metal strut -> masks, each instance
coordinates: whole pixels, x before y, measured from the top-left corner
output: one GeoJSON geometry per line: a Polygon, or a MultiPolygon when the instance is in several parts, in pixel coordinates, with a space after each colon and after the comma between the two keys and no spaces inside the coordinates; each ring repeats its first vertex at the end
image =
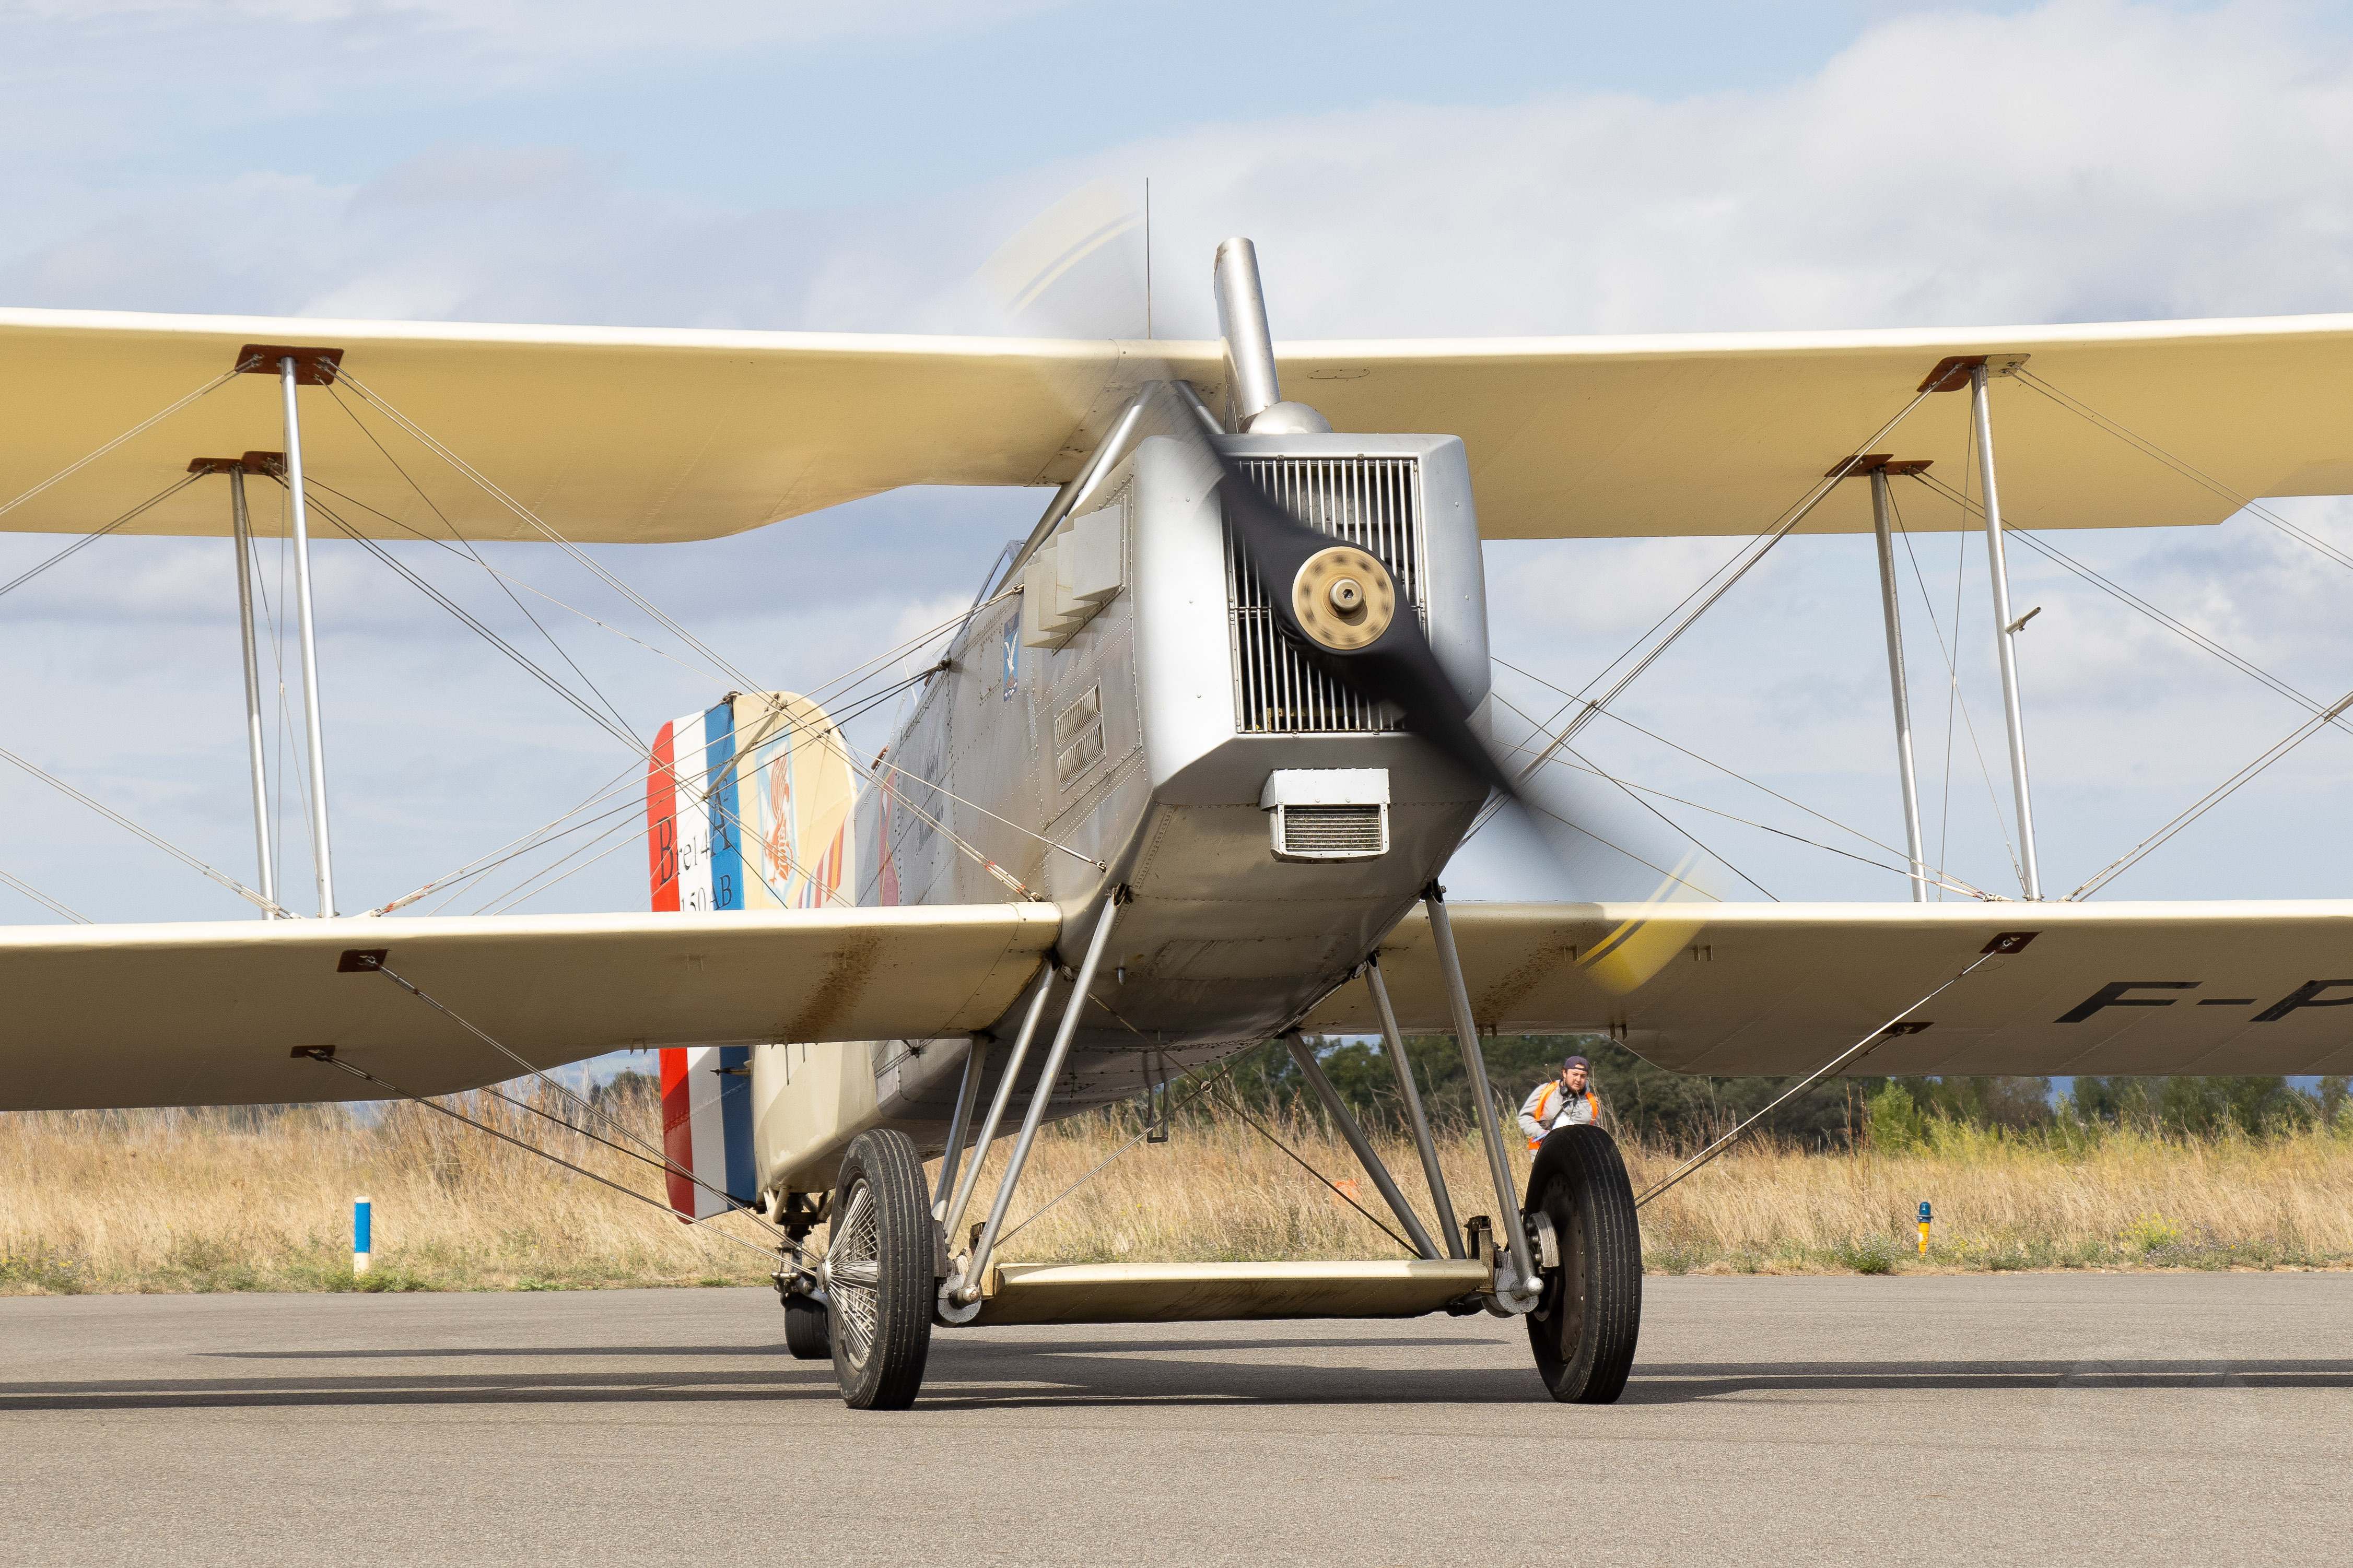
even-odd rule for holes
{"type": "Polygon", "coordinates": [[[1040,969],[1028,1008],[987,1117],[976,1138],[973,1140],[970,1163],[963,1166],[953,1197],[940,1216],[944,1235],[951,1238],[960,1227],[987,1155],[996,1137],[1017,1079],[1042,1016],[1054,977],[1054,959],[1050,952],[1040,969]]]}
{"type": "Polygon", "coordinates": [[[1406,1230],[1415,1251],[1425,1260],[1437,1260],[1438,1250],[1388,1170],[1350,1113],[1299,1032],[1293,1029],[1282,1040],[1321,1103],[1356,1154],[1365,1171],[1406,1230]]]}
{"type": "Polygon", "coordinates": [[[955,1188],[965,1137],[969,1131],[989,1043],[986,1036],[976,1036],[970,1040],[954,1108],[935,1192],[934,1218],[944,1222],[947,1201],[955,1188]]]}
{"type": "Polygon", "coordinates": [[[1511,1311],[1525,1312],[1533,1309],[1542,1296],[1542,1283],[1535,1270],[1493,1096],[1441,886],[1434,880],[1424,890],[1425,904],[1451,1004],[1458,1039],[1499,1205],[1497,1228],[1505,1237],[1514,1279],[1510,1289],[1497,1290],[1498,1302],[1511,1311]]]}
{"type": "Polygon", "coordinates": [[[1989,417],[1989,368],[1981,363],[1970,369],[1973,415],[1976,423],[1997,643],[2019,831],[2022,892],[2030,902],[2041,898],[2014,641],[2020,624],[2011,618],[1989,417]]]}
{"type": "Polygon", "coordinates": [[[294,547],[300,652],[311,788],[310,827],[321,918],[332,917],[335,912],[310,561],[310,546],[296,388],[298,363],[291,354],[280,359],[284,413],[286,479],[290,500],[290,531],[294,547]]]}
{"type": "Polygon", "coordinates": [[[1887,471],[1883,464],[1872,468],[1870,475],[1880,582],[1886,632],[1900,781],[1905,816],[1913,901],[1927,902],[1924,842],[1917,791],[1901,628],[1897,578],[1893,557],[1887,471]]]}
{"type": "Polygon", "coordinates": [[[1431,1195],[1450,1258],[1460,1259],[1467,1256],[1457,1220],[1412,1069],[1376,952],[1366,964],[1366,978],[1382,1026],[1384,1041],[1431,1195]]]}
{"type": "MultiPolygon", "coordinates": [[[[241,461],[228,470],[231,500],[249,762],[252,780],[259,882],[258,890],[272,906],[279,900],[270,841],[268,781],[253,601],[249,517],[241,461]]],[[[264,919],[280,918],[274,910],[264,910],[264,919]]]]}
{"type": "Polygon", "coordinates": [[[951,1279],[941,1293],[960,1309],[970,1309],[980,1300],[988,1264],[1018,1184],[1051,1098],[1052,1088],[1069,1051],[1126,890],[1119,886],[1108,891],[1095,930],[1074,980],[1073,988],[1049,1053],[1032,1091],[1023,1124],[979,1239],[959,1279],[951,1279]]]}

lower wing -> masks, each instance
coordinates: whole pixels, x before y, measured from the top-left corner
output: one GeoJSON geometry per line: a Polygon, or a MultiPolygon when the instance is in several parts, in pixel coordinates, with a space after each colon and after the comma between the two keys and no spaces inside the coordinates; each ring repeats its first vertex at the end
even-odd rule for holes
{"type": "MultiPolygon", "coordinates": [[[[2353,1070],[2353,901],[1909,904],[1449,904],[1477,1024],[1503,1033],[1608,1033],[1656,1064],[1692,1073],[1788,1075],[1810,1070],[1892,1021],[1902,1022],[1854,1070],[1931,1074],[2317,1074],[2353,1070]]],[[[1417,910],[1383,943],[1381,965],[1404,1029],[1451,1031],[1451,1016],[1426,918],[1417,910]]],[[[1365,985],[1350,984],[1325,1000],[1305,1028],[1367,1034],[1379,1026],[1365,985]]]]}
{"type": "Polygon", "coordinates": [[[986,1026],[1010,1006],[1059,931],[1053,905],[1008,904],[729,913],[317,921],[0,929],[0,1110],[287,1102],[383,1097],[382,1091],[299,1054],[319,1046],[412,1093],[448,1093],[515,1077],[514,1063],[369,965],[367,954],[539,1068],[629,1047],[692,1043],[942,1037],[986,1026]]]}

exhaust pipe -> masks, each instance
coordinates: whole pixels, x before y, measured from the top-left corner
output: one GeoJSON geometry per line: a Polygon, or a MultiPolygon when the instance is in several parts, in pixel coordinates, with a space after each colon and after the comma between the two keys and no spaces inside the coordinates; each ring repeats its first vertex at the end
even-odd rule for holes
{"type": "Polygon", "coordinates": [[[1231,433],[1293,434],[1329,432],[1331,426],[1305,405],[1285,403],[1282,397],[1264,296],[1253,243],[1238,236],[1223,242],[1216,252],[1213,277],[1224,355],[1227,389],[1227,426],[1231,433]]]}

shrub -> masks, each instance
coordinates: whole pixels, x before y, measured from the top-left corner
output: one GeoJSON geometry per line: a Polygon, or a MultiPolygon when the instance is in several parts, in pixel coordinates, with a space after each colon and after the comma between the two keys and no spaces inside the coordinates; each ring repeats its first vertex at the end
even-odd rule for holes
{"type": "Polygon", "coordinates": [[[1829,1250],[1833,1260],[1856,1273],[1865,1275],[1884,1275],[1893,1272],[1896,1256],[1894,1245],[1885,1236],[1873,1236],[1859,1238],[1850,1237],[1833,1245],[1829,1250]]]}
{"type": "Polygon", "coordinates": [[[1908,1091],[1892,1080],[1866,1102],[1868,1141],[1874,1152],[1897,1153],[1916,1148],[1923,1140],[1924,1123],[1908,1091]]]}

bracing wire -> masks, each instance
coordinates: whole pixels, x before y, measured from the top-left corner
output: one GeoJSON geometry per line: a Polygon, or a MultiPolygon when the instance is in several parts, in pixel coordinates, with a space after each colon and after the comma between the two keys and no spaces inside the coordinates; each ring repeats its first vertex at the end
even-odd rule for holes
{"type": "Polygon", "coordinates": [[[2064,409],[2224,500],[2348,570],[2353,570],[2353,556],[2263,505],[2261,500],[2245,495],[2152,440],[2143,437],[2021,366],[2013,371],[2013,377],[2064,409]]]}
{"type": "Polygon", "coordinates": [[[1847,476],[1865,454],[1901,424],[1931,393],[1925,388],[1782,514],[1773,528],[1748,543],[1649,629],[1583,689],[1588,690],[1672,618],[1675,623],[1599,699],[1584,700],[1588,704],[1556,738],[1556,744],[1566,744],[1600,710],[1620,695],[1778,544],[1847,476]],[[1682,614],[1697,598],[1697,605],[1682,614]]]}
{"type": "MultiPolygon", "coordinates": [[[[2327,706],[2199,630],[2167,613],[2072,556],[2033,530],[2004,526],[2005,537],[2014,537],[2075,576],[2098,588],[2199,649],[2215,658],[2311,713],[2319,713],[2327,706]]],[[[2353,730],[2339,719],[2338,727],[2353,730]]]]}
{"type": "MultiPolygon", "coordinates": [[[[2353,698],[2326,706],[2209,637],[2172,616],[2073,558],[2031,530],[2004,527],[2005,535],[2019,538],[2040,553],[2203,651],[2304,709],[2312,719],[2145,839],[2061,900],[2074,901],[2094,893],[2150,854],[2324,726],[2353,731],[2343,717],[2353,698]]],[[[1915,476],[1969,508],[1969,499],[1923,474],[1915,476]]]]}
{"type": "MultiPolygon", "coordinates": [[[[1670,818],[1645,796],[1661,792],[1640,791],[1623,780],[1598,766],[1573,747],[1547,747],[1539,756],[1539,763],[1559,763],[1564,753],[1577,759],[1576,763],[1566,765],[1608,783],[1626,794],[1631,801],[1657,816],[1672,832],[1728,868],[1771,901],[1781,901],[1761,884],[1678,823],[1670,818]]],[[[1497,696],[1496,701],[1525,721],[1534,723],[1530,716],[1504,699],[1497,696]]],[[[1524,745],[1513,745],[1507,749],[1515,752],[1526,752],[1531,749],[1524,745]]],[[[1545,815],[1562,820],[1558,814],[1545,809],[1545,815]]],[[[1663,873],[1679,881],[1683,880],[1672,872],[1663,873]]],[[[1671,799],[1676,798],[1661,795],[1661,798],[1671,799]]],[[[1714,813],[1719,816],[1728,814],[1714,813]]]]}
{"type": "MultiPolygon", "coordinates": [[[[1531,777],[1550,750],[1563,746],[1629,688],[1806,518],[1826,495],[1852,472],[1862,457],[1902,423],[1931,393],[1926,387],[1873,434],[1858,446],[1798,501],[1781,513],[1771,530],[1751,540],[1636,638],[1539,728],[1552,733],[1548,748],[1529,761],[1519,777],[1531,777]],[[1672,621],[1672,628],[1660,637],[1597,700],[1584,696],[1672,621]],[[1580,701],[1586,705],[1555,732],[1552,728],[1580,701]]],[[[1502,796],[1490,798],[1464,837],[1465,843],[1482,830],[1502,808],[1502,796]]]]}
{"type": "Polygon", "coordinates": [[[149,510],[179,492],[206,475],[191,473],[170,484],[99,529],[79,537],[74,542],[0,586],[0,595],[5,595],[58,565],[90,544],[119,530],[149,510]]]}
{"type": "Polygon", "coordinates": [[[557,1080],[475,1024],[379,961],[364,957],[361,962],[444,1016],[524,1071],[552,1093],[586,1117],[593,1118],[641,1150],[662,1168],[723,1199],[781,1238],[786,1232],[750,1208],[745,1202],[702,1179],[660,1149],[628,1130],[605,1110],[557,1080]]]}
{"type": "Polygon", "coordinates": [[[186,395],[0,506],[2,516],[32,500],[151,428],[227,384],[247,368],[242,363],[186,395]]]}
{"type": "Polygon", "coordinates": [[[514,592],[447,517],[343,398],[333,395],[333,384],[329,384],[332,401],[435,514],[467,557],[482,569],[515,607],[620,724],[628,729],[628,721],[543,624],[527,608],[514,592]]]}
{"type": "Polygon", "coordinates": [[[724,673],[744,690],[761,689],[758,683],[580,547],[354,376],[344,371],[337,377],[359,397],[384,414],[405,432],[561,550],[569,558],[724,673]]]}
{"type": "MultiPolygon", "coordinates": [[[[649,1196],[440,1102],[403,1088],[345,1059],[324,1053],[322,1047],[311,1058],[389,1092],[394,1097],[406,1100],[547,1161],[673,1216],[678,1212],[664,1201],[649,1196]]],[[[716,1228],[709,1232],[773,1261],[776,1255],[753,1242],[716,1228]]],[[[765,1221],[755,1214],[751,1216],[764,1225],[765,1221]]],[[[752,1213],[739,1205],[733,1212],[752,1213]]]]}
{"type": "MultiPolygon", "coordinates": [[[[1565,761],[1558,753],[1547,760],[1551,764],[1568,768],[1608,782],[1624,790],[1656,798],[1702,812],[1735,824],[1789,839],[1799,844],[1855,861],[1860,864],[1908,878],[1913,874],[1908,864],[1897,866],[1802,837],[1797,834],[1673,795],[1666,791],[1637,783],[1603,770],[1573,748],[1568,748],[1566,754],[1575,762],[1565,761]]],[[[1958,880],[1947,881],[1924,867],[1924,875],[1939,887],[1981,899],[1986,895],[1958,880]]],[[[1773,895],[1735,867],[1734,870],[1772,900],[1773,895]]],[[[1524,752],[1527,748],[1515,746],[1508,749],[1524,752]]],[[[1671,824],[1679,832],[1685,832],[1679,826],[1671,824]]]]}
{"type": "MultiPolygon", "coordinates": [[[[1145,1128],[1002,1234],[997,1244],[1001,1247],[1132,1149],[1147,1139],[1154,1128],[1147,1119],[1145,1128]]],[[[1168,1119],[1199,1100],[1240,1063],[1243,1057],[1239,1053],[1223,1063],[1211,1077],[1200,1082],[1184,1100],[1162,1112],[1168,1119]]],[[[974,1151],[974,1159],[980,1159],[987,1151],[974,1151]]]]}
{"type": "MultiPolygon", "coordinates": [[[[1715,771],[1762,793],[1892,856],[1904,852],[1756,780],[1650,730],[1613,711],[1606,711],[1600,716],[1674,751],[1715,771]]],[[[1791,838],[1802,843],[1876,866],[1880,863],[1831,846],[1821,845],[1794,834],[1693,802],[1678,802],[1737,823],[1791,838]]],[[[1563,688],[1523,668],[1497,657],[1493,662],[1560,695],[1570,695],[1563,688]]],[[[1956,878],[1948,881],[1939,880],[1939,887],[1948,886],[1975,897],[1982,896],[1979,891],[1956,878]]],[[[1497,700],[1525,720],[1529,715],[1499,695],[1497,700]]],[[[1926,868],[1940,879],[1947,875],[1938,868],[1926,868]]],[[[1625,788],[1639,789],[1645,787],[1619,780],[1625,788]]],[[[1911,876],[1907,856],[1902,875],[1911,876]]],[[[1676,799],[1662,794],[1661,798],[1676,799]]],[[[1598,767],[1588,770],[1599,773],[1598,767]]]]}
{"type": "Polygon", "coordinates": [[[2001,952],[1997,940],[1964,969],[1927,992],[1757,1112],[1748,1117],[1653,1184],[1634,1201],[1638,1210],[1718,1156],[1748,1130],[1781,1106],[1882,1042],[1895,1025],[1972,973],[2001,952]]]}
{"type": "Polygon", "coordinates": [[[292,913],[248,887],[89,795],[14,752],[0,747],[0,759],[16,766],[186,866],[269,913],[280,918],[295,918],[292,913]]]}
{"type": "Polygon", "coordinates": [[[2067,896],[2066,901],[2079,900],[2100,889],[2168,841],[2344,712],[2353,702],[2352,691],[2330,707],[2306,721],[2148,837],[2067,896]]]}
{"type": "Polygon", "coordinates": [[[72,921],[79,923],[94,923],[86,917],[29,884],[4,870],[0,870],[0,883],[72,921]]]}

